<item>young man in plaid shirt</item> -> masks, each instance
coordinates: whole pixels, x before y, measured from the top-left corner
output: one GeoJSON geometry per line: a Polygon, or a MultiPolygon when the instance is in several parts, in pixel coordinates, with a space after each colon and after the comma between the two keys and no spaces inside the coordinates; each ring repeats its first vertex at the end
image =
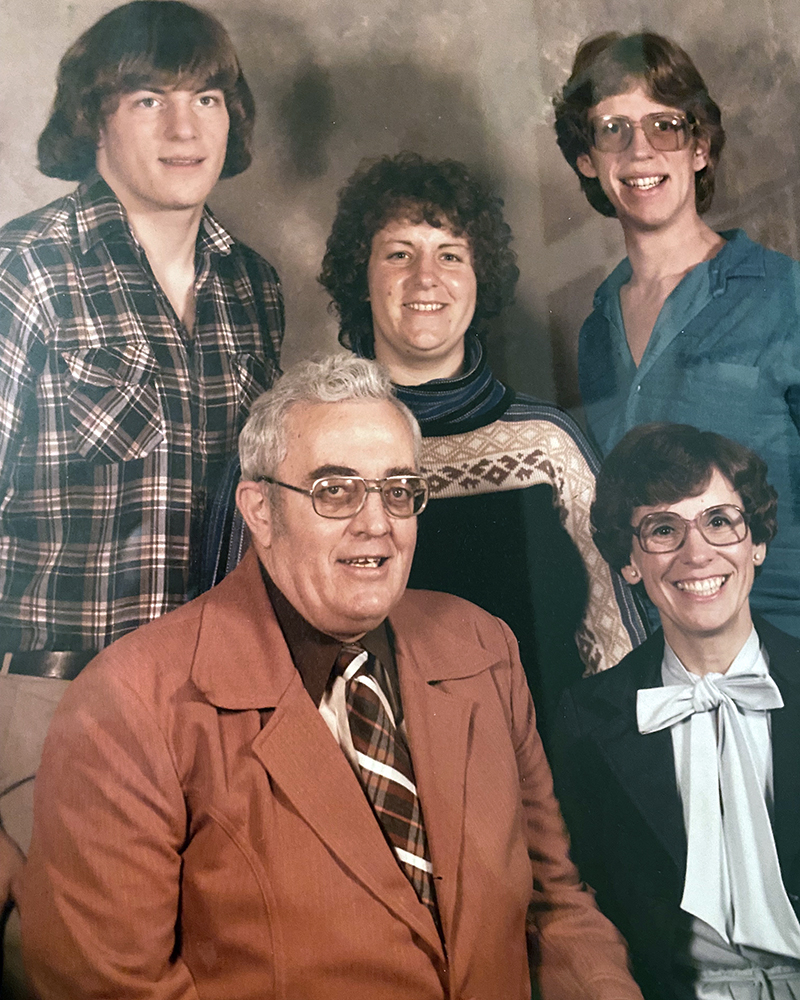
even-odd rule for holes
{"type": "MultiPolygon", "coordinates": [[[[49,716],[66,683],[106,644],[194,596],[195,559],[206,499],[234,446],[252,399],[269,386],[277,369],[283,326],[283,306],[277,274],[264,259],[229,236],[204,205],[219,177],[234,176],[248,167],[255,106],[226,30],[210,15],[176,0],[135,0],[105,15],[68,50],[61,63],[53,113],[39,140],[40,169],[47,175],[82,182],[72,194],[0,229],[0,694],[0,817],[8,833],[24,847],[29,837],[31,786],[49,716]]],[[[3,892],[3,850],[13,855],[6,839],[0,846],[0,888],[3,892]]]]}

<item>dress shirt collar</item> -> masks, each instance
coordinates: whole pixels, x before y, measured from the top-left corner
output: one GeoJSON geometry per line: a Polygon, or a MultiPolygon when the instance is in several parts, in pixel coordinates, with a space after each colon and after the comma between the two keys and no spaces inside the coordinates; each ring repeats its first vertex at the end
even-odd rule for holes
{"type": "MultiPolygon", "coordinates": [[[[130,228],[126,211],[106,181],[94,171],[74,192],[76,221],[81,252],[85,254],[97,243],[101,241],[108,243],[119,242],[138,244],[130,228]]],[[[227,255],[231,253],[233,239],[220,224],[206,206],[203,211],[197,239],[197,251],[201,254],[215,253],[227,255]]]]}
{"type": "MultiPolygon", "coordinates": [[[[762,676],[770,676],[765,652],[762,648],[755,626],[753,627],[746,641],[723,676],[731,677],[746,673],[762,676]]],[[[700,679],[700,675],[691,672],[685,668],[677,655],[665,639],[662,666],[662,681],[665,686],[692,683],[697,683],[700,679]]]]}
{"type": "MultiPolygon", "coordinates": [[[[308,693],[315,705],[319,707],[336,660],[343,644],[340,640],[319,631],[304,618],[287,599],[262,567],[262,574],[268,594],[294,663],[308,693]]],[[[358,642],[381,662],[389,678],[391,689],[387,693],[398,724],[400,720],[397,673],[393,649],[393,639],[388,620],[384,620],[377,628],[366,634],[358,642]]]]}

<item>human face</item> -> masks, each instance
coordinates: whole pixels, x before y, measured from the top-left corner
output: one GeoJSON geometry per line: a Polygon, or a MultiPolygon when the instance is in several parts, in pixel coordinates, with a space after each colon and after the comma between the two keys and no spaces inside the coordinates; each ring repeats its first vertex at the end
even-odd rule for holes
{"type": "MultiPolygon", "coordinates": [[[[416,542],[416,517],[399,519],[387,514],[379,494],[370,492],[361,511],[347,520],[324,518],[315,513],[310,497],[283,489],[272,507],[265,501],[263,521],[254,533],[255,546],[272,580],[298,612],[318,630],[343,640],[352,640],[380,624],[404,593],[416,542]]],[[[368,400],[321,404],[296,404],[287,412],[287,453],[274,478],[306,488],[325,475],[357,475],[369,479],[416,472],[413,437],[407,422],[397,408],[387,401],[368,400]]]]}
{"type": "Polygon", "coordinates": [[[96,157],[98,170],[129,213],[192,209],[199,212],[218,179],[226,157],[229,119],[223,92],[218,89],[180,89],[167,87],[143,89],[121,95],[116,110],[107,116],[100,132],[96,157]]]}
{"type": "MultiPolygon", "coordinates": [[[[633,540],[630,564],[621,570],[628,583],[643,581],[647,594],[659,610],[666,638],[675,650],[696,639],[730,642],[732,648],[738,649],[744,644],[752,627],[749,603],[749,594],[753,583],[755,566],[763,560],[766,550],[765,544],[754,545],[749,530],[743,541],[717,548],[703,538],[696,525],[691,525],[681,548],[669,553],[649,553],[643,551],[637,539],[633,540]]],[[[743,507],[742,498],[716,468],[709,482],[700,495],[686,498],[672,505],[636,507],[631,524],[636,527],[647,514],[659,511],[673,511],[689,521],[709,507],[727,504],[743,507]]]]}
{"type": "MultiPolygon", "coordinates": [[[[635,128],[632,142],[627,149],[617,153],[602,152],[594,148],[578,157],[578,168],[584,176],[599,179],[602,189],[613,205],[623,226],[647,230],[660,229],[676,221],[696,221],[695,174],[708,164],[708,143],[693,138],[683,150],[659,151],[652,147],[641,128],[635,128]]],[[[624,116],[637,123],[646,115],[680,110],[654,101],[640,85],[630,91],[601,100],[590,112],[590,117],[609,115],[624,116]]]]}
{"type": "Polygon", "coordinates": [[[406,219],[394,219],[374,236],[368,268],[368,286],[372,313],[376,358],[388,367],[397,382],[411,376],[413,383],[454,376],[462,370],[464,357],[464,338],[475,311],[477,287],[469,238],[455,235],[447,226],[435,227],[426,222],[416,223],[406,219]]]}

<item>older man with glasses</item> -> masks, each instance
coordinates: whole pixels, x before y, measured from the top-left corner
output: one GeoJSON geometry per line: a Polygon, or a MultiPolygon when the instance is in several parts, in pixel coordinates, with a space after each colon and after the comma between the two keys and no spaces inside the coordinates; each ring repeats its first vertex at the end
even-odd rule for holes
{"type": "Polygon", "coordinates": [[[545,999],[639,1000],[621,939],[576,879],[514,638],[503,623],[463,600],[443,594],[404,590],[429,487],[418,471],[419,428],[377,363],[350,356],[302,364],[255,403],[239,443],[243,476],[236,498],[252,535],[252,550],[224,582],[194,602],[115,643],[79,676],[55,715],[38,779],[34,837],[21,895],[23,941],[32,977],[43,1000],[79,996],[298,998],[305,1000],[437,1000],[474,997],[529,998],[532,954],[545,999]]]}

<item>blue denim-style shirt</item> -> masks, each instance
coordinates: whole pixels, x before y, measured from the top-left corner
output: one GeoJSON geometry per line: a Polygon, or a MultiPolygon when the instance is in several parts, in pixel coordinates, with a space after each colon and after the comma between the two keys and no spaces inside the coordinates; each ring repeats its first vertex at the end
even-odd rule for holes
{"type": "Polygon", "coordinates": [[[580,332],[579,379],[590,435],[605,456],[633,425],[662,420],[686,423],[717,432],[749,446],[769,464],[769,479],[779,493],[778,531],[752,592],[752,606],[777,626],[800,637],[800,263],[751,241],[742,230],[721,233],[728,242],[713,259],[703,262],[689,272],[668,297],[658,317],[639,367],[634,363],[626,338],[618,292],[633,274],[628,260],[624,259],[595,293],[594,308],[580,332]]]}

